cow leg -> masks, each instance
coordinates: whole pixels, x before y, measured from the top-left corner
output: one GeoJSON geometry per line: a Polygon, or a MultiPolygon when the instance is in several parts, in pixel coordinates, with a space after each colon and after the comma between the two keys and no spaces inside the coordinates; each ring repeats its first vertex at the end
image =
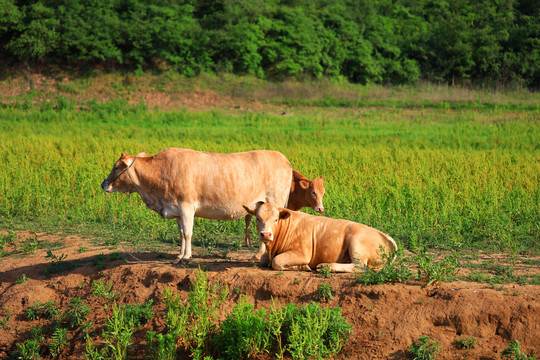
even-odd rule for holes
{"type": "Polygon", "coordinates": [[[181,250],[174,263],[182,264],[190,261],[192,255],[191,252],[191,240],[193,229],[194,215],[194,211],[187,211],[183,210],[181,216],[177,218],[177,222],[181,238],[181,250]]]}
{"type": "Polygon", "coordinates": [[[250,261],[255,262],[262,261],[260,262],[267,261],[268,261],[268,257],[266,251],[266,245],[262,242],[260,242],[260,246],[258,251],[251,259],[250,257],[250,261]]]}
{"type": "Polygon", "coordinates": [[[272,269],[279,271],[296,271],[294,270],[303,271],[310,271],[312,270],[307,263],[307,261],[297,254],[292,252],[286,252],[276,256],[272,261],[272,269]]]}
{"type": "Polygon", "coordinates": [[[317,265],[317,271],[320,271],[324,266],[328,266],[329,268],[332,272],[341,273],[351,273],[355,272],[356,265],[353,263],[322,263],[317,265]]]}
{"type": "Polygon", "coordinates": [[[248,214],[245,217],[245,239],[247,247],[251,247],[250,237],[249,228],[252,217],[252,215],[248,214]]]}

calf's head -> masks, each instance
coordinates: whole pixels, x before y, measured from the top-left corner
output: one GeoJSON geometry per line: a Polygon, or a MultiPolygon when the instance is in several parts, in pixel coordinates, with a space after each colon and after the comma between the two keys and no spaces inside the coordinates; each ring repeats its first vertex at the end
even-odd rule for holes
{"type": "Polygon", "coordinates": [[[273,204],[263,202],[259,202],[253,207],[247,206],[243,206],[248,213],[256,218],[258,237],[259,240],[267,244],[273,241],[279,225],[279,221],[288,218],[291,214],[290,210],[280,208],[273,204]]]}
{"type": "Polygon", "coordinates": [[[323,197],[325,193],[325,189],[323,183],[323,176],[319,177],[310,181],[304,180],[300,180],[299,185],[305,190],[306,200],[311,208],[318,213],[322,213],[324,210],[323,201],[323,197]]]}
{"type": "Polygon", "coordinates": [[[116,161],[114,165],[112,170],[106,179],[102,182],[101,186],[104,191],[111,193],[115,191],[126,193],[130,193],[133,182],[131,178],[128,173],[129,169],[133,166],[137,158],[142,157],[146,157],[146,153],[140,153],[135,157],[130,155],[126,153],[122,153],[121,157],[116,161]]]}

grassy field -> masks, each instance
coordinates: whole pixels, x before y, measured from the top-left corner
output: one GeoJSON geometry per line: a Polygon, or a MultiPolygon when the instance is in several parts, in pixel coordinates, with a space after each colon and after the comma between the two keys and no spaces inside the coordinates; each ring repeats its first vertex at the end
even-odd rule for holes
{"type": "MultiPolygon", "coordinates": [[[[398,101],[393,91],[379,91],[379,96],[370,98],[371,106],[362,108],[362,96],[353,97],[351,88],[342,87],[342,102],[326,93],[312,96],[301,91],[275,93],[267,99],[269,103],[301,105],[285,116],[273,115],[264,112],[192,111],[159,111],[117,100],[102,102],[90,100],[81,105],[59,95],[53,102],[36,103],[31,94],[11,102],[4,97],[0,115],[0,227],[7,228],[46,226],[50,229],[98,233],[104,238],[111,238],[104,197],[100,185],[122,152],[136,153],[146,150],[150,156],[169,146],[224,153],[260,149],[271,149],[283,152],[297,169],[309,177],[324,175],[327,192],[325,199],[326,216],[349,219],[370,225],[389,234],[409,248],[421,242],[432,248],[449,249],[479,248],[491,251],[539,253],[540,219],[540,112],[532,94],[524,101],[514,101],[517,97],[492,95],[488,100],[483,92],[447,101],[450,94],[423,96],[428,91],[416,90],[417,97],[410,96],[398,101]],[[479,99],[476,106],[468,98],[479,99]]],[[[162,219],[145,207],[138,195],[113,194],[109,196],[114,221],[123,239],[139,244],[158,242],[174,243],[178,237],[176,222],[162,219]]],[[[194,241],[242,243],[243,220],[231,222],[197,219],[194,231],[194,241]]],[[[247,86],[239,82],[231,84],[231,95],[246,96],[247,86]]],[[[252,94],[272,93],[276,88],[252,86],[252,94]]]]}

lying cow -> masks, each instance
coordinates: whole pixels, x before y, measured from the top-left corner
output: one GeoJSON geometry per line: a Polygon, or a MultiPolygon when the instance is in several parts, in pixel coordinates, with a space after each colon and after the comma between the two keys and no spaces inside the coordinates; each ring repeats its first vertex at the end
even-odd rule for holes
{"type": "Polygon", "coordinates": [[[382,264],[382,256],[381,247],[387,255],[393,253],[398,250],[395,241],[389,236],[371,227],[350,221],[311,215],[282,208],[270,203],[258,202],[255,207],[244,206],[247,212],[257,219],[258,238],[266,244],[268,257],[267,261],[274,270],[310,270],[328,265],[333,272],[355,272],[355,266],[375,268],[382,264]]]}
{"type": "MultiPolygon", "coordinates": [[[[316,212],[321,213],[324,211],[323,202],[323,197],[325,193],[325,189],[323,183],[323,176],[312,180],[310,180],[299,172],[293,169],[293,175],[288,202],[286,208],[291,210],[298,211],[305,207],[310,207],[316,212]]],[[[245,235],[246,245],[251,247],[249,228],[252,216],[248,214],[245,219],[246,225],[245,235]]],[[[258,253],[253,259],[257,259],[258,253]]]]}
{"type": "MultiPolygon", "coordinates": [[[[191,241],[194,217],[227,220],[239,219],[247,215],[242,204],[254,204],[260,201],[274,202],[285,207],[289,195],[292,178],[292,166],[283,154],[273,151],[262,150],[228,154],[208,153],[185,149],[168,148],[149,158],[146,153],[140,153],[135,157],[124,152],[108,176],[101,185],[106,192],[117,191],[128,194],[135,192],[139,194],[146,205],[165,219],[176,218],[182,241],[181,252],[176,262],[188,262],[191,258],[191,241]]],[[[264,251],[264,244],[260,244],[259,257],[264,251]]]]}

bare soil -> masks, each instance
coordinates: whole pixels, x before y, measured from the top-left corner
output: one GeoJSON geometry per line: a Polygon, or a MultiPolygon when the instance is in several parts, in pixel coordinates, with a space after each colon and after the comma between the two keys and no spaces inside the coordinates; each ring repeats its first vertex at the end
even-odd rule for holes
{"type": "MultiPolygon", "coordinates": [[[[93,309],[88,319],[95,324],[95,333],[99,334],[107,316],[103,301],[93,296],[91,283],[98,279],[114,283],[114,289],[123,293],[118,303],[124,304],[154,300],[156,318],[135,333],[134,349],[130,353],[130,358],[144,359],[147,330],[163,331],[165,323],[161,298],[165,287],[176,289],[185,299],[198,268],[205,270],[212,282],[218,279],[230,289],[225,306],[221,310],[221,321],[230,311],[244,293],[256,308],[270,308],[273,299],[283,305],[290,302],[302,305],[316,300],[318,285],[330,282],[334,293],[333,299],[321,305],[342,308],[344,317],[353,325],[353,334],[338,358],[355,359],[407,359],[411,343],[424,334],[439,342],[441,350],[440,359],[500,359],[502,350],[514,339],[519,340],[521,350],[530,355],[540,356],[540,285],[506,284],[496,290],[488,284],[465,282],[441,283],[429,286],[419,283],[362,286],[356,283],[354,274],[335,274],[330,278],[323,278],[314,272],[278,272],[253,264],[248,260],[256,249],[244,248],[238,251],[208,255],[203,249],[195,248],[193,261],[186,267],[171,265],[175,255],[172,251],[163,253],[139,252],[133,254],[147,263],[136,261],[122,251],[127,260],[109,261],[106,255],[122,249],[100,246],[79,236],[65,236],[40,233],[38,238],[52,243],[58,241],[64,244],[61,249],[52,251],[55,255],[65,254],[68,261],[78,260],[80,265],[69,271],[47,276],[42,273],[52,264],[44,249],[28,255],[12,254],[0,260],[0,321],[3,317],[5,309],[9,308],[12,314],[6,328],[0,328],[0,358],[6,358],[15,348],[15,344],[26,340],[32,327],[50,325],[50,320],[27,321],[25,314],[27,307],[37,302],[55,301],[64,310],[72,297],[80,297],[93,309]],[[459,349],[456,340],[462,337],[474,337],[477,343],[474,349],[459,349]],[[104,254],[106,268],[99,270],[94,260],[99,254],[104,254]],[[14,284],[24,273],[28,279],[24,283],[14,284]]],[[[69,333],[70,345],[58,358],[64,359],[82,359],[84,352],[84,343],[80,330],[69,333]]],[[[34,235],[29,232],[18,232],[20,240],[34,235]]],[[[186,355],[179,353],[179,358],[190,358],[186,355]]]]}

